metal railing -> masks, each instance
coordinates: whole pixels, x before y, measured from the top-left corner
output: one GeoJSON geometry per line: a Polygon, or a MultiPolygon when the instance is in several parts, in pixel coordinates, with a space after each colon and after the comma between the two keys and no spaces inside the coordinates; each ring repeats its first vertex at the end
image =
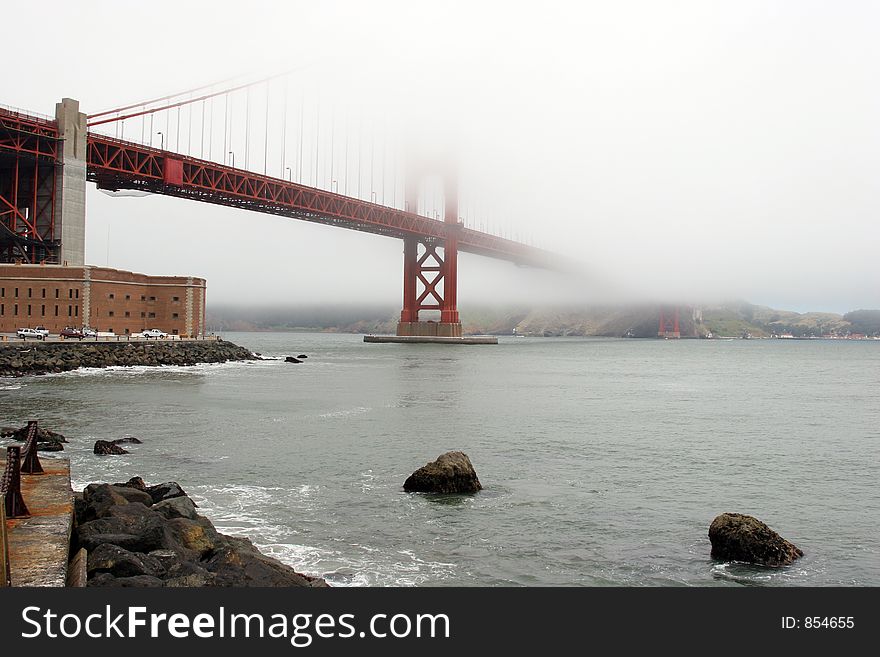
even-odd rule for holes
{"type": "Polygon", "coordinates": [[[8,446],[6,464],[0,482],[0,587],[11,586],[11,572],[7,523],[7,519],[29,517],[30,513],[21,494],[21,474],[42,474],[44,471],[38,457],[38,421],[29,421],[27,425],[27,434],[24,446],[24,454],[22,458],[22,446],[8,446]]]}
{"type": "Polygon", "coordinates": [[[28,431],[24,448],[24,456],[21,465],[21,472],[28,474],[43,474],[44,472],[38,456],[38,447],[37,443],[38,435],[38,425],[37,421],[29,421],[27,427],[28,431]]]}
{"type": "Polygon", "coordinates": [[[11,587],[11,572],[5,510],[5,492],[0,492],[0,587],[11,587]]]}
{"type": "Polygon", "coordinates": [[[5,501],[4,505],[6,517],[11,518],[27,517],[30,515],[21,493],[21,472],[20,468],[21,446],[8,446],[6,465],[0,485],[0,493],[5,493],[5,501]]]}

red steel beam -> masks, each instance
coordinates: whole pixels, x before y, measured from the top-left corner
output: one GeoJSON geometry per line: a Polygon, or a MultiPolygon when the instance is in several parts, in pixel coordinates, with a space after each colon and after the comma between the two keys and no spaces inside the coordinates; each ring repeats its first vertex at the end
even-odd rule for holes
{"type": "Polygon", "coordinates": [[[555,268],[553,254],[530,246],[404,211],[287,181],[89,132],[87,152],[87,177],[100,187],[113,190],[132,189],[220,204],[403,239],[410,235],[442,247],[451,230],[457,231],[459,250],[537,267],[555,268]]]}
{"type": "Polygon", "coordinates": [[[25,153],[36,156],[57,159],[59,138],[56,122],[0,108],[0,151],[19,153],[25,153]]]}
{"type": "Polygon", "coordinates": [[[0,180],[0,259],[8,262],[20,258],[32,263],[56,260],[58,243],[54,238],[55,198],[55,178],[58,172],[59,145],[60,141],[56,122],[50,119],[37,117],[0,107],[0,152],[4,174],[10,176],[5,184],[0,180]],[[28,208],[27,215],[22,210],[22,206],[28,208]]]}

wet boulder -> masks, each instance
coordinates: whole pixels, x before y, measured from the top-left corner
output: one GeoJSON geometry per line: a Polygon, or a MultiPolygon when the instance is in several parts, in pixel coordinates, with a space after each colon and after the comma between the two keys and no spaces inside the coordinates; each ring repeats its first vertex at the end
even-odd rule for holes
{"type": "Polygon", "coordinates": [[[737,561],[772,567],[788,565],[803,555],[803,551],[771,529],[766,524],[751,516],[737,513],[725,513],[716,517],[710,525],[708,534],[711,545],[711,558],[724,561],[737,561]]]}
{"type": "Polygon", "coordinates": [[[146,491],[147,486],[143,479],[137,476],[130,478],[126,483],[117,483],[113,486],[122,487],[134,488],[141,491],[146,491]]]}
{"type": "Polygon", "coordinates": [[[175,543],[182,549],[181,553],[192,552],[201,559],[209,555],[222,545],[221,536],[206,518],[200,516],[195,520],[179,517],[166,520],[166,525],[175,543]]]}
{"type": "Polygon", "coordinates": [[[152,509],[167,519],[180,518],[186,518],[192,520],[199,518],[195,504],[188,496],[180,496],[157,502],[152,509]]]}
{"type": "Polygon", "coordinates": [[[165,583],[157,577],[148,575],[138,575],[126,577],[115,577],[111,574],[107,572],[101,572],[94,577],[89,579],[87,586],[92,587],[110,587],[133,588],[145,588],[162,587],[165,583]]]}
{"type": "Polygon", "coordinates": [[[162,565],[158,559],[145,554],[135,553],[115,545],[104,542],[88,554],[87,571],[91,576],[103,572],[109,573],[117,577],[129,577],[143,575],[156,577],[164,573],[162,565]]]}
{"type": "Polygon", "coordinates": [[[78,519],[82,522],[104,517],[108,513],[110,508],[119,505],[127,504],[128,500],[117,492],[116,487],[105,484],[90,484],[84,489],[82,497],[82,512],[78,519]]]}
{"type": "Polygon", "coordinates": [[[93,452],[97,455],[119,455],[128,454],[128,451],[111,442],[102,440],[95,441],[93,452]]]}
{"type": "Polygon", "coordinates": [[[166,482],[148,487],[145,489],[151,496],[155,503],[178,497],[186,496],[186,493],[177,482],[166,482]]]}
{"type": "Polygon", "coordinates": [[[443,454],[434,461],[429,463],[415,471],[406,480],[404,484],[404,490],[411,492],[444,493],[471,494],[481,490],[482,486],[468,456],[461,451],[452,451],[443,454]]]}
{"type": "Polygon", "coordinates": [[[173,542],[163,517],[139,502],[110,507],[103,517],[80,524],[77,529],[77,538],[80,546],[92,551],[101,543],[110,543],[134,552],[147,552],[172,546],[173,542]]]}
{"type": "Polygon", "coordinates": [[[216,586],[257,587],[289,587],[293,586],[316,587],[324,587],[328,586],[323,579],[298,573],[278,561],[259,552],[247,538],[225,536],[221,546],[201,563],[212,575],[212,584],[216,586]]]}
{"type": "Polygon", "coordinates": [[[122,438],[108,441],[115,445],[126,444],[142,444],[143,441],[135,437],[127,436],[122,438]]]}
{"type": "Polygon", "coordinates": [[[133,487],[112,485],[111,488],[112,492],[122,497],[129,503],[138,502],[148,507],[153,505],[152,497],[146,492],[133,487]]]}

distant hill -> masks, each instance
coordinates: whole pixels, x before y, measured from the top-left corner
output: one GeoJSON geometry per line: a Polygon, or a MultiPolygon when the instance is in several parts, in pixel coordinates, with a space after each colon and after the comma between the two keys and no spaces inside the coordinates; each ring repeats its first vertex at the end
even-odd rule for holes
{"type": "Polygon", "coordinates": [[[854,332],[861,333],[867,335],[880,335],[880,310],[857,310],[848,313],[843,316],[844,320],[850,323],[854,332]]]}
{"type": "MultiPolygon", "coordinates": [[[[521,335],[552,337],[570,336],[653,337],[657,335],[659,307],[650,305],[606,306],[572,308],[462,307],[461,312],[463,331],[467,334],[521,335]]],[[[741,337],[768,337],[774,335],[790,335],[796,337],[846,336],[857,334],[880,336],[880,310],[858,310],[842,315],[831,313],[799,313],[739,302],[698,307],[683,307],[680,312],[680,333],[688,337],[722,336],[741,337]]],[[[285,308],[241,308],[210,307],[207,320],[209,331],[314,331],[387,334],[394,333],[399,315],[399,309],[376,306],[343,307],[333,306],[309,306],[285,308]]]]}

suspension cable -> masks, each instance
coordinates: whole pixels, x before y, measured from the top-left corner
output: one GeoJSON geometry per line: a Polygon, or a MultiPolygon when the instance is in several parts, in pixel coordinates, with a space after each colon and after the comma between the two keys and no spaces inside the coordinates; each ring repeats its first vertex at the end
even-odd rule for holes
{"type": "MultiPolygon", "coordinates": [[[[139,112],[89,122],[87,125],[90,127],[150,114],[170,109],[178,108],[182,106],[223,95],[228,94],[276,79],[290,74],[294,69],[226,89],[172,103],[149,109],[145,109],[139,112]]],[[[93,115],[88,118],[92,118],[98,115],[93,115]]],[[[135,105],[135,107],[139,107],[143,105],[135,105]]],[[[181,94],[176,94],[174,98],[181,94]]]]}

